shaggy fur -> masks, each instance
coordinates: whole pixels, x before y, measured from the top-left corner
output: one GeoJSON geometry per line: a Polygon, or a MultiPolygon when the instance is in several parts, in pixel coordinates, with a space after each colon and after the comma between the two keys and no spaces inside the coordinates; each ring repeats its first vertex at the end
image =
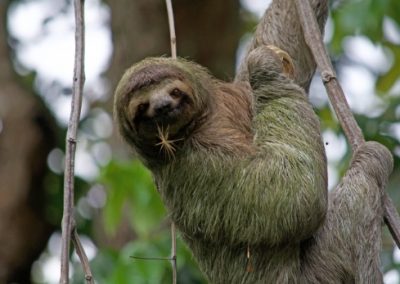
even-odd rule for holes
{"type": "MultiPolygon", "coordinates": [[[[122,135],[153,173],[159,190],[165,204],[202,270],[211,283],[380,283],[383,279],[379,269],[379,254],[381,238],[382,206],[382,192],[392,167],[392,156],[386,148],[375,142],[367,142],[355,153],[350,167],[338,188],[328,198],[325,154],[318,121],[297,78],[292,80],[284,72],[281,59],[270,49],[260,45],[249,53],[236,83],[226,83],[216,80],[203,68],[189,61],[158,58],[147,59],[131,67],[124,75],[117,88],[115,98],[115,115],[122,135]],[[169,101],[176,88],[182,91],[178,104],[161,115],[155,115],[151,112],[141,113],[139,105],[147,104],[148,109],[153,109],[154,97],[169,101]],[[172,142],[173,155],[167,155],[162,147],[172,142]],[[160,127],[169,133],[159,134],[160,127]]],[[[306,67],[311,74],[314,67],[306,67]]],[[[309,85],[303,80],[302,87],[309,85]]]]}
{"type": "Polygon", "coordinates": [[[380,225],[382,218],[381,194],[390,168],[391,155],[385,148],[377,143],[370,142],[363,145],[357,153],[342,183],[331,195],[327,219],[326,164],[318,121],[301,88],[281,74],[273,54],[268,49],[258,48],[250,55],[249,70],[252,93],[249,88],[218,82],[200,67],[183,60],[175,61],[164,58],[146,60],[128,71],[125,78],[133,78],[142,71],[142,66],[158,66],[163,64],[172,68],[180,67],[196,75],[193,88],[195,96],[201,96],[193,106],[195,123],[189,129],[179,130],[179,139],[185,138],[178,145],[173,158],[162,155],[156,143],[151,141],[145,147],[153,151],[142,151],[143,141],[136,137],[130,122],[134,118],[127,116],[126,96],[135,101],[135,94],[119,92],[120,88],[116,92],[116,114],[123,135],[153,172],[163,199],[177,225],[203,271],[212,283],[379,283],[382,279],[379,270],[380,225]],[[208,87],[207,91],[196,89],[201,84],[208,87]],[[251,273],[247,267],[251,261],[251,273]]]}

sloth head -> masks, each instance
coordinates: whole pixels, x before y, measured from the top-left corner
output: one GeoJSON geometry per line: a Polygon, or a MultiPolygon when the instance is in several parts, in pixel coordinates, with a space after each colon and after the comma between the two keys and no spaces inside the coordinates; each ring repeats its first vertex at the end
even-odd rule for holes
{"type": "Polygon", "coordinates": [[[114,112],[121,133],[125,140],[145,159],[154,158],[169,158],[174,156],[177,150],[194,130],[200,120],[207,112],[210,88],[212,79],[205,69],[195,64],[181,59],[177,60],[166,58],[151,58],[134,65],[126,71],[119,83],[115,93],[114,112]]]}

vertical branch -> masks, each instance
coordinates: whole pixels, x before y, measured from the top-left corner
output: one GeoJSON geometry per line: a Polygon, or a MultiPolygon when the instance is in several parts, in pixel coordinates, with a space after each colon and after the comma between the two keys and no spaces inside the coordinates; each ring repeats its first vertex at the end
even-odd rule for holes
{"type": "Polygon", "coordinates": [[[172,5],[171,0],[166,0],[167,9],[169,26],[170,35],[171,49],[171,57],[175,59],[177,58],[176,38],[175,28],[174,21],[174,17],[172,5]]]}
{"type": "Polygon", "coordinates": [[[176,246],[176,229],[175,224],[173,221],[171,224],[171,260],[173,277],[171,278],[173,279],[172,283],[175,284],[177,283],[177,265],[176,246]]]}
{"type": "MultiPolygon", "coordinates": [[[[173,10],[171,0],[166,0],[167,9],[169,26],[170,35],[171,49],[171,56],[173,59],[177,59],[176,36],[175,32],[174,17],[173,10]]],[[[176,227],[174,222],[172,222],[171,225],[171,261],[172,267],[173,279],[172,283],[175,284],[177,283],[177,267],[176,246],[176,227]]]]}
{"type": "MultiPolygon", "coordinates": [[[[364,138],[362,132],[357,123],[348,105],[342,89],[337,79],[321,36],[321,32],[319,28],[313,11],[308,0],[294,0],[306,42],[311,51],[321,73],[322,79],[335,112],[340,123],[351,146],[353,151],[364,142],[364,138]]],[[[390,232],[398,247],[400,248],[400,217],[391,199],[384,192],[383,200],[384,220],[390,232]]]]}
{"type": "Polygon", "coordinates": [[[69,260],[70,244],[73,227],[74,187],[74,176],[75,156],[77,131],[80,114],[82,99],[82,92],[85,79],[84,70],[84,0],[74,0],[75,14],[75,56],[73,82],[73,90],[71,106],[71,111],[66,140],[66,154],[65,161],[64,184],[64,210],[62,222],[62,237],[61,260],[61,269],[60,284],[66,284],[69,282],[69,260]]]}

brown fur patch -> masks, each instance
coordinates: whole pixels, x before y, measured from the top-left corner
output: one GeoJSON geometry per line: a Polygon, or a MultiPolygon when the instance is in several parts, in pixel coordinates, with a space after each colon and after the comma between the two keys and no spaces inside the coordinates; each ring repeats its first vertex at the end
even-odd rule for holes
{"type": "Polygon", "coordinates": [[[223,152],[237,155],[238,153],[246,155],[253,152],[252,141],[254,135],[251,127],[253,114],[251,93],[245,84],[241,85],[237,84],[217,82],[216,88],[211,96],[210,114],[200,128],[196,130],[192,143],[209,149],[216,147],[223,152]]]}

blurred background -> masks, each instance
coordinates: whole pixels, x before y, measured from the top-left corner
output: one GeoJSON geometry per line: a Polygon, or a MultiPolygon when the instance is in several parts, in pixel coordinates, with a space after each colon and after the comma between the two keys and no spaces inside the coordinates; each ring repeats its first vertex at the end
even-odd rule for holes
{"type": "MultiPolygon", "coordinates": [[[[0,283],[55,283],[59,282],[63,171],[66,128],[70,110],[74,47],[74,25],[72,0],[0,0],[0,278],[0,283]]],[[[86,0],[86,80],[76,154],[76,197],[75,219],[97,283],[171,283],[171,269],[168,261],[152,260],[138,260],[131,257],[165,257],[170,255],[170,235],[167,215],[154,187],[150,173],[132,156],[116,133],[112,117],[112,92],[123,71],[132,64],[148,56],[170,55],[168,26],[165,2],[160,0],[86,0]]],[[[381,142],[391,150],[395,157],[395,168],[387,189],[396,204],[400,207],[400,2],[396,0],[348,0],[344,1],[331,1],[331,13],[326,27],[325,40],[351,107],[367,139],[381,142]]],[[[271,1],[265,0],[174,0],[178,55],[195,60],[210,69],[218,78],[228,80],[233,78],[238,59],[242,55],[259,19],[271,1]]],[[[329,188],[334,188],[347,167],[350,157],[349,147],[328,102],[324,88],[317,74],[312,85],[310,98],[321,119],[329,164],[329,188]]],[[[400,253],[385,228],[382,261],[386,283],[400,283],[400,253]]],[[[178,283],[205,283],[190,254],[178,237],[178,283]]],[[[77,257],[71,254],[71,283],[84,283],[84,276],[77,257]]]]}

